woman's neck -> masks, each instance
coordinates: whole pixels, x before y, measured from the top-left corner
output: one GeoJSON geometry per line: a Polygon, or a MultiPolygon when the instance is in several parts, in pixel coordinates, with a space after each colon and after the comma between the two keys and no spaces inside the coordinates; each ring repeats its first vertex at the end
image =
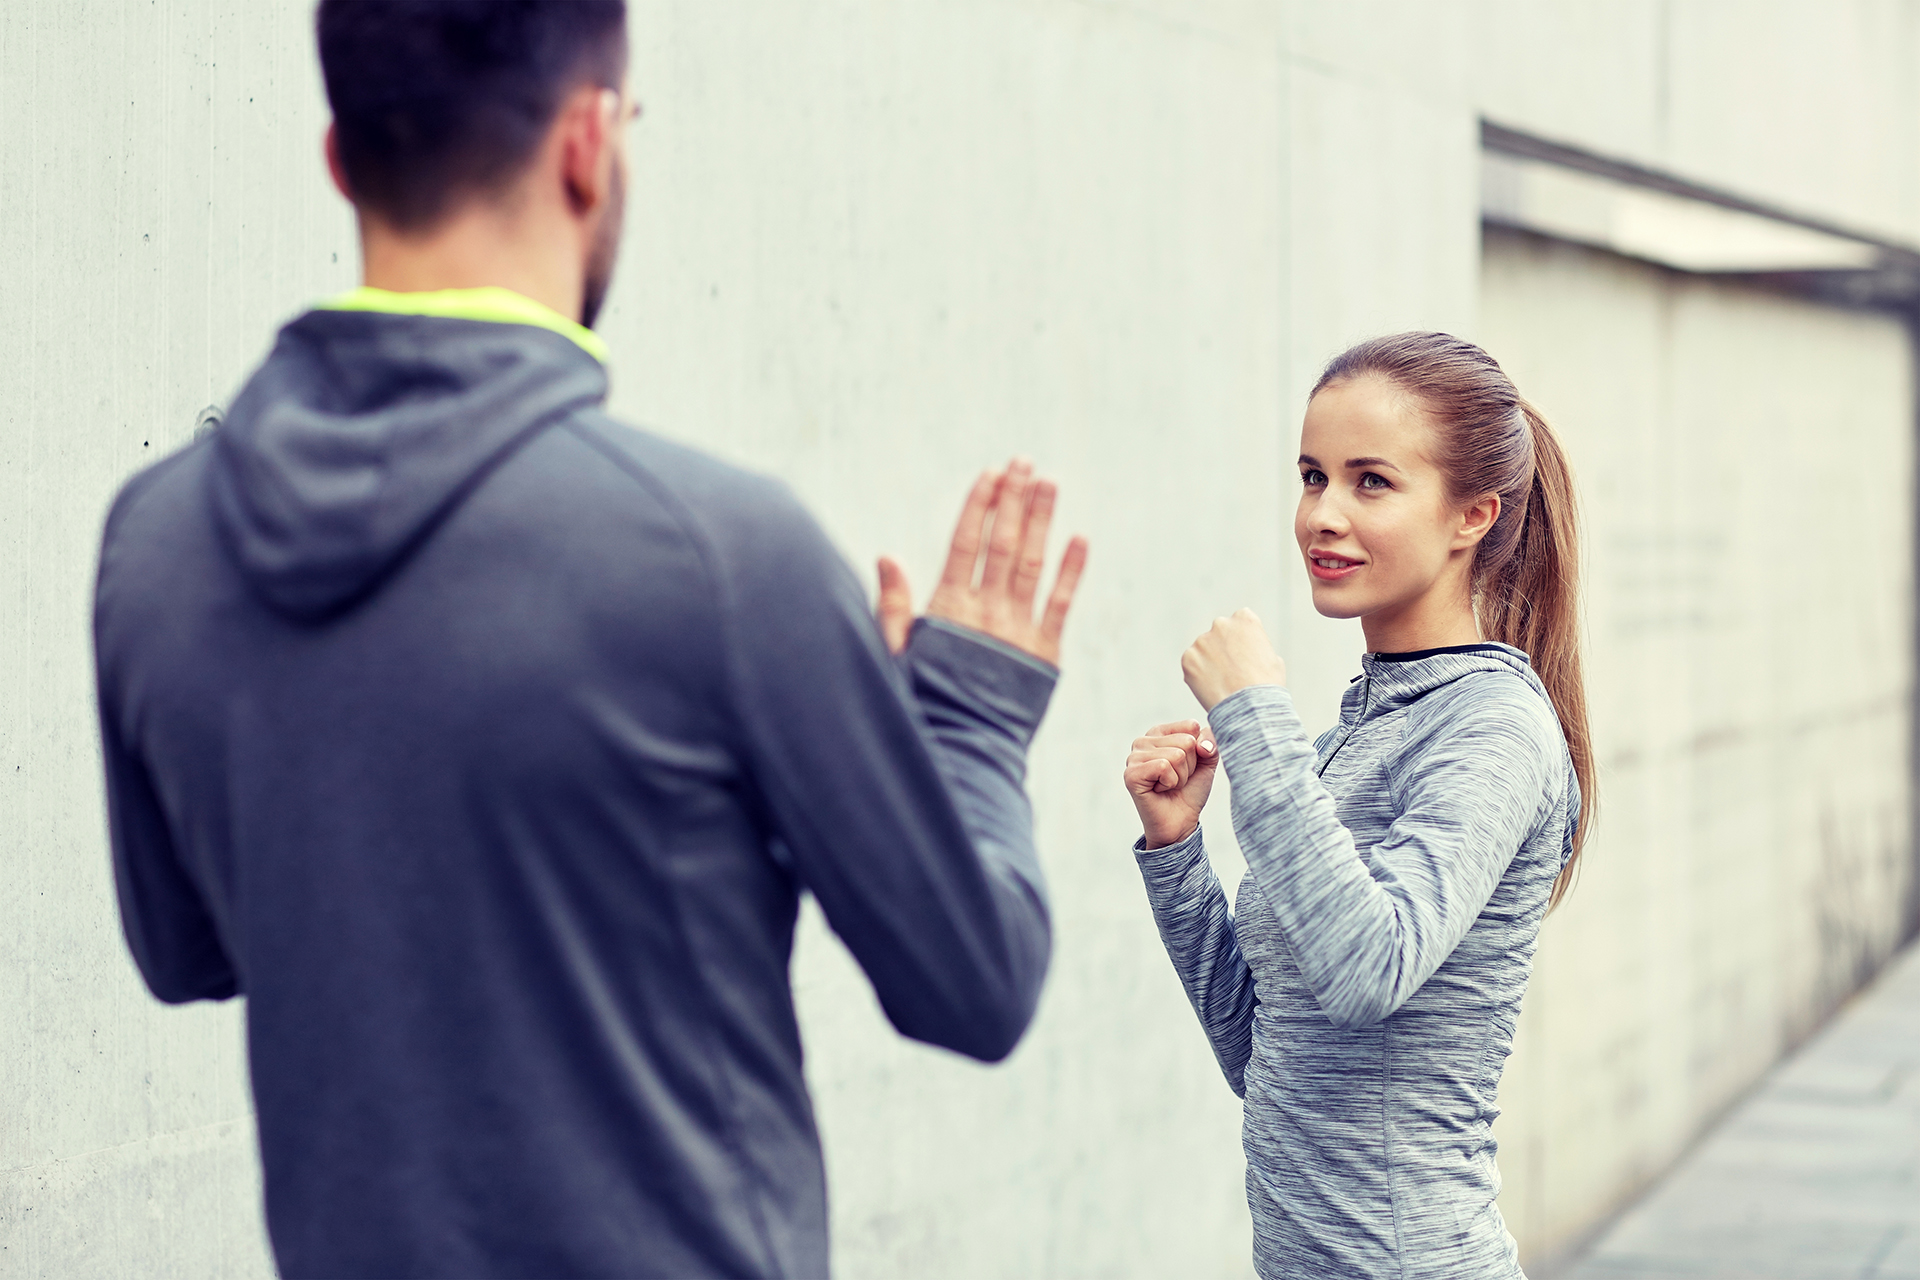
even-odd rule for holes
{"type": "Polygon", "coordinates": [[[1464,598],[1435,599],[1435,592],[1420,599],[1363,615],[1361,620],[1368,653],[1403,653],[1483,642],[1484,638],[1469,600],[1464,598]]]}

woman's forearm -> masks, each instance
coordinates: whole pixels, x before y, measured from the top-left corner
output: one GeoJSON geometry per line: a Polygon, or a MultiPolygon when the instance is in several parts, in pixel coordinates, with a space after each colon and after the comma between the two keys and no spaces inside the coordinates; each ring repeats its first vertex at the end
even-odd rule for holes
{"type": "Polygon", "coordinates": [[[1150,851],[1137,842],[1135,850],[1159,933],[1230,1086],[1244,1096],[1244,1070],[1251,1053],[1253,1012],[1256,1002],[1251,972],[1239,948],[1226,897],[1206,855],[1200,830],[1178,843],[1150,851]]]}

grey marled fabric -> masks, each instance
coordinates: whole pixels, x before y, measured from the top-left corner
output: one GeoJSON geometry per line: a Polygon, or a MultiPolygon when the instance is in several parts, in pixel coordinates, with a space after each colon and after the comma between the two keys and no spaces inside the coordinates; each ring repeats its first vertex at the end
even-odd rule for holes
{"type": "Polygon", "coordinates": [[[1413,655],[1370,655],[1343,701],[1340,725],[1311,745],[1284,687],[1252,686],[1219,702],[1209,719],[1232,785],[1233,824],[1249,866],[1231,914],[1197,832],[1181,844],[1137,855],[1160,932],[1230,1085],[1245,1098],[1244,1140],[1256,1270],[1267,1280],[1393,1277],[1398,1280],[1507,1280],[1521,1275],[1514,1244],[1494,1203],[1500,1184],[1491,1129],[1497,1092],[1551,887],[1570,849],[1580,797],[1552,704],[1519,649],[1485,644],[1413,655]]]}

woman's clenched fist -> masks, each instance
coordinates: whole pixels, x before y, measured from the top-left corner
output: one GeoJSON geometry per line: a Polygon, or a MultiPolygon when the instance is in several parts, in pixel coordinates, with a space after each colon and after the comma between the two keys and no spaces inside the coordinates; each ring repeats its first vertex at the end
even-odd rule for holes
{"type": "Polygon", "coordinates": [[[1182,670],[1187,685],[1208,713],[1218,702],[1239,689],[1256,685],[1284,685],[1287,677],[1284,661],[1277,655],[1258,617],[1250,609],[1242,608],[1229,617],[1216,618],[1208,631],[1195,640],[1182,656],[1182,670]]]}
{"type": "Polygon", "coordinates": [[[1218,764],[1218,751],[1207,728],[1196,721],[1184,721],[1155,726],[1134,741],[1122,776],[1142,822],[1146,849],[1155,849],[1187,839],[1198,825],[1200,814],[1209,794],[1218,764]]]}

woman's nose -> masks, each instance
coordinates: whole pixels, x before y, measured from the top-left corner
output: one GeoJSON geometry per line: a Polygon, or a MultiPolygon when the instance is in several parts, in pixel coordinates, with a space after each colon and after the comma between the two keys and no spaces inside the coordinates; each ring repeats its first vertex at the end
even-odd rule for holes
{"type": "Polygon", "coordinates": [[[1325,492],[1310,506],[1307,516],[1307,526],[1313,533],[1326,533],[1338,536],[1346,532],[1347,522],[1341,509],[1330,493],[1325,492]]]}

